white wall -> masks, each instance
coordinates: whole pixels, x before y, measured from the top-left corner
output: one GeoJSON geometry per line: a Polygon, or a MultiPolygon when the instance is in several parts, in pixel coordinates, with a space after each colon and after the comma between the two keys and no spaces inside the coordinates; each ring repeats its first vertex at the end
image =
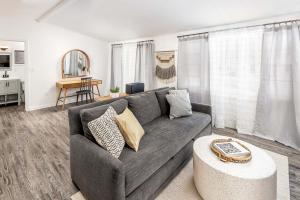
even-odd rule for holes
{"type": "Polygon", "coordinates": [[[27,70],[25,87],[26,97],[26,109],[30,110],[53,106],[55,105],[58,92],[56,88],[56,83],[61,77],[61,59],[64,53],[72,49],[80,49],[84,51],[89,55],[91,63],[91,73],[94,78],[103,79],[104,87],[107,82],[108,64],[108,43],[103,41],[70,31],[56,26],[43,23],[39,23],[32,21],[27,21],[13,20],[1,18],[0,21],[0,40],[11,40],[26,41],[27,56],[27,70]]]}
{"type": "MultiPolygon", "coordinates": [[[[15,64],[14,61],[14,51],[17,50],[25,50],[25,43],[23,42],[14,41],[0,40],[0,46],[6,46],[9,48],[5,51],[0,50],[0,52],[8,52],[12,54],[12,69],[9,71],[8,72],[9,76],[19,78],[22,80],[20,81],[25,81],[25,65],[23,64],[15,64]]],[[[0,74],[1,78],[4,73],[4,71],[0,71],[0,74]]]]}

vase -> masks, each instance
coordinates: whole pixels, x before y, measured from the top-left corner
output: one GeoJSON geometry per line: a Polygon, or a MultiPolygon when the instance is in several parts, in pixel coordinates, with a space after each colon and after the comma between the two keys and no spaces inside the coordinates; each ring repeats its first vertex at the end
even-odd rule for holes
{"type": "Polygon", "coordinates": [[[119,93],[110,93],[110,96],[113,98],[118,98],[119,97],[119,93]]]}

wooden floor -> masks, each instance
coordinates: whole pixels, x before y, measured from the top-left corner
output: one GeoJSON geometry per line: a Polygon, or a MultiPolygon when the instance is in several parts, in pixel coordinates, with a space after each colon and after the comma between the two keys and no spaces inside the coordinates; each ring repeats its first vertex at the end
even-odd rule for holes
{"type": "MultiPolygon", "coordinates": [[[[38,200],[69,199],[77,190],[73,185],[70,178],[69,157],[69,131],[67,115],[67,111],[59,111],[55,108],[44,109],[31,112],[24,112],[24,107],[11,106],[7,107],[0,107],[0,200],[38,200]]],[[[216,129],[215,133],[236,137],[263,148],[288,156],[289,160],[290,174],[290,188],[292,200],[300,200],[300,152],[277,143],[252,136],[236,134],[233,130],[225,129],[216,129]]]]}

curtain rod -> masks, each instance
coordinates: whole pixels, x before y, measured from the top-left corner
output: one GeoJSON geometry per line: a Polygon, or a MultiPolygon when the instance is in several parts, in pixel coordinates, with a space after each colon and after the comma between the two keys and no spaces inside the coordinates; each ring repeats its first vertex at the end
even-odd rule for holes
{"type": "Polygon", "coordinates": [[[266,26],[279,24],[283,23],[296,22],[300,21],[299,19],[295,19],[297,20],[290,20],[278,22],[271,23],[267,23],[259,25],[252,25],[241,27],[231,28],[227,28],[213,31],[209,31],[197,33],[182,35],[177,36],[177,38],[181,38],[186,37],[195,36],[199,35],[206,34],[213,32],[223,31],[228,30],[233,30],[245,28],[250,28],[262,26],[266,26]]]}
{"type": "Polygon", "coordinates": [[[129,44],[140,43],[148,42],[152,42],[155,40],[144,40],[144,41],[130,42],[120,43],[112,44],[112,46],[119,45],[129,44]]]}

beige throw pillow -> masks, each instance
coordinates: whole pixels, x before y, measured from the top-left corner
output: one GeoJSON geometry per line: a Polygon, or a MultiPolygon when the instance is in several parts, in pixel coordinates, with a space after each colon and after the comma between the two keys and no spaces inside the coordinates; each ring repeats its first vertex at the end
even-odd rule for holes
{"type": "Polygon", "coordinates": [[[126,108],[122,114],[116,116],[115,118],[121,132],[126,142],[130,147],[136,151],[138,151],[140,141],[144,134],[144,130],[137,119],[136,118],[131,111],[127,108],[126,108]]]}

